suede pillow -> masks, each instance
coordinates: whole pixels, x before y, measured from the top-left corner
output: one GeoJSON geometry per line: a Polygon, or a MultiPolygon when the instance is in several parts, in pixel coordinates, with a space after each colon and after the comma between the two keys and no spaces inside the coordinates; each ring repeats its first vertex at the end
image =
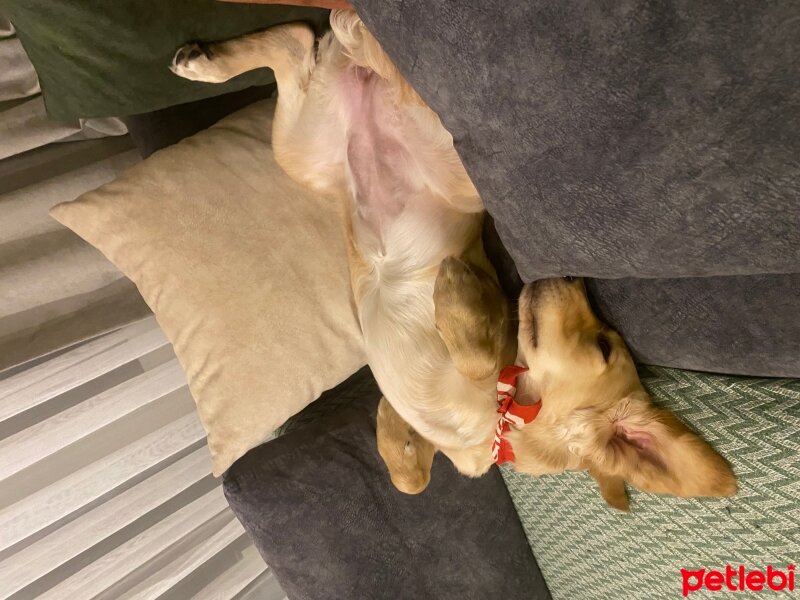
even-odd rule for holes
{"type": "Polygon", "coordinates": [[[360,332],[351,297],[346,256],[342,205],[333,199],[315,196],[294,183],[278,168],[269,145],[274,101],[255,103],[207,130],[153,155],[117,180],[51,210],[51,215],[98,249],[134,281],[172,343],[184,370],[208,438],[215,476],[221,474],[240,456],[270,437],[277,426],[365,364],[360,332]]]}

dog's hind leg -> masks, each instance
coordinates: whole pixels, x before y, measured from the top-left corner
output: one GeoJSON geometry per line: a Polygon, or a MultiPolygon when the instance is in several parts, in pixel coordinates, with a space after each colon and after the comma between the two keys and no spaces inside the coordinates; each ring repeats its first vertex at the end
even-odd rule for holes
{"type": "Polygon", "coordinates": [[[289,23],[221,42],[201,43],[189,43],[179,48],[173,58],[170,68],[175,74],[190,80],[212,83],[220,83],[251,70],[266,67],[273,69],[281,94],[292,95],[307,83],[314,65],[314,32],[308,25],[301,23],[289,23]]]}
{"type": "Polygon", "coordinates": [[[514,339],[509,316],[509,304],[494,278],[478,266],[451,255],[442,262],[435,282],[434,295],[436,326],[457,369],[468,378],[477,381],[496,376],[500,369],[514,358],[514,339]]]}
{"type": "Polygon", "coordinates": [[[430,442],[420,436],[394,409],[385,398],[381,398],[378,409],[376,427],[377,444],[379,453],[387,467],[392,482],[399,491],[409,494],[418,494],[426,488],[430,480],[431,469],[435,448],[430,442]]]}
{"type": "MultiPolygon", "coordinates": [[[[278,97],[273,124],[272,142],[276,159],[286,172],[295,179],[317,188],[324,188],[334,178],[327,169],[342,159],[332,155],[331,148],[344,147],[343,136],[340,125],[329,117],[324,95],[324,85],[311,85],[311,78],[316,67],[315,38],[313,30],[304,23],[289,23],[226,41],[210,43],[189,43],[178,49],[169,68],[176,74],[192,81],[218,83],[254,69],[265,67],[273,69],[278,87],[278,97]]],[[[329,64],[337,61],[341,53],[330,33],[319,44],[328,51],[324,53],[329,64]]]]}

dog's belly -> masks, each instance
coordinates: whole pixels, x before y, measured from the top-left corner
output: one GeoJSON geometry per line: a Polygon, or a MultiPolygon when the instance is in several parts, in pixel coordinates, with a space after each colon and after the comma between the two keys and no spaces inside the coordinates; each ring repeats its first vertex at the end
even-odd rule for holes
{"type": "MultiPolygon", "coordinates": [[[[412,114],[396,104],[386,82],[367,70],[356,68],[343,72],[339,87],[347,125],[346,180],[354,202],[353,231],[366,268],[353,280],[368,361],[382,392],[401,416],[422,435],[440,447],[459,449],[480,446],[489,457],[491,437],[495,423],[494,390],[477,386],[457,371],[436,329],[433,289],[440,262],[449,255],[459,255],[479,231],[480,215],[454,210],[443,197],[432,190],[437,163],[422,164],[417,157],[436,156],[412,114]]],[[[462,469],[471,473],[480,469],[471,464],[462,469]]]]}
{"type": "Polygon", "coordinates": [[[478,385],[464,377],[455,367],[435,327],[433,293],[435,272],[429,276],[405,279],[401,281],[383,280],[379,277],[362,288],[359,311],[369,364],[383,393],[400,415],[422,435],[441,448],[462,449],[482,445],[488,457],[495,420],[494,391],[492,384],[478,385]]]}
{"type": "Polygon", "coordinates": [[[403,130],[403,114],[392,102],[385,83],[374,73],[357,66],[346,71],[342,77],[343,102],[347,118],[346,181],[355,204],[357,217],[378,238],[382,237],[391,223],[404,209],[409,200],[421,191],[423,183],[417,173],[416,162],[408,145],[409,141],[403,130]]]}

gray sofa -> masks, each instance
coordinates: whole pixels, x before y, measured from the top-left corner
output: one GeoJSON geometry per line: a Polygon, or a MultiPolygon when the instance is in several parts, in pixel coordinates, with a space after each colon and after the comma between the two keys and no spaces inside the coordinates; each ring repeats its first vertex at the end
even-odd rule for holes
{"type": "Polygon", "coordinates": [[[498,469],[477,480],[461,476],[442,454],[434,458],[432,482],[418,497],[401,494],[393,487],[377,450],[375,420],[380,391],[366,366],[343,384],[331,390],[290,421],[279,438],[254,449],[236,462],[224,475],[224,488],[229,504],[280,581],[285,593],[294,600],[345,599],[393,599],[482,600],[494,598],[550,600],[550,595],[498,469]]]}
{"type": "Polygon", "coordinates": [[[800,377],[800,75],[800,39],[794,25],[800,11],[796,3],[686,0],[595,2],[534,0],[523,2],[482,1],[354,0],[360,15],[424,100],[439,113],[524,280],[568,274],[592,277],[591,291],[601,313],[620,331],[643,363],[726,373],[800,377]]]}

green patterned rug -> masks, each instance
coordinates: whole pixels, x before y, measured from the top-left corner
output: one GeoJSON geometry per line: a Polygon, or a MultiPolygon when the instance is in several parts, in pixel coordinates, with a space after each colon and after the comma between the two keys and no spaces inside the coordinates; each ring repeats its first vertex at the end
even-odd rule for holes
{"type": "MultiPolygon", "coordinates": [[[[759,379],[712,375],[649,366],[640,373],[655,402],[672,410],[720,451],[732,464],[739,478],[740,492],[736,497],[723,499],[681,499],[661,497],[631,490],[631,514],[618,513],[605,505],[588,474],[570,473],[533,479],[503,467],[503,475],[554,600],[615,599],[658,600],[682,597],[681,569],[715,568],[724,571],[727,564],[763,570],[769,565],[784,569],[789,564],[800,564],[800,380],[759,379]]],[[[733,598],[800,597],[800,577],[798,573],[795,592],[694,592],[689,598],[733,598]]]]}

